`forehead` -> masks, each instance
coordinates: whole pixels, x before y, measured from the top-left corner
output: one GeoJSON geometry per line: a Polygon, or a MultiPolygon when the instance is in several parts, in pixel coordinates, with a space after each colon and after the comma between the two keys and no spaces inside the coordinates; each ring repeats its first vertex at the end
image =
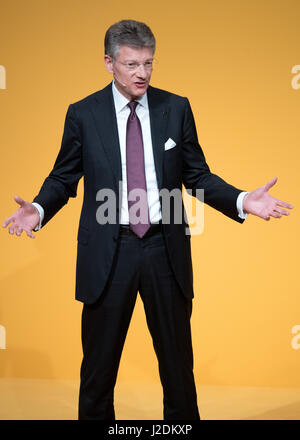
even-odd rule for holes
{"type": "Polygon", "coordinates": [[[119,59],[123,59],[123,60],[127,59],[134,60],[143,60],[148,59],[153,57],[153,51],[152,49],[148,47],[136,48],[128,46],[120,46],[120,48],[117,57],[119,59]]]}

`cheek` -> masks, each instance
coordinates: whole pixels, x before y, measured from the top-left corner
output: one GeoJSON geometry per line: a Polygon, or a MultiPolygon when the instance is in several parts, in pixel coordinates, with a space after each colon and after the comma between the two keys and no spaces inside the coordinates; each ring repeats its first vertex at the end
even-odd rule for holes
{"type": "Polygon", "coordinates": [[[148,72],[147,75],[147,80],[150,81],[152,73],[153,72],[148,72]]]}
{"type": "Polygon", "coordinates": [[[120,71],[119,70],[119,69],[115,67],[113,72],[116,77],[123,80],[125,79],[124,74],[120,71]]]}

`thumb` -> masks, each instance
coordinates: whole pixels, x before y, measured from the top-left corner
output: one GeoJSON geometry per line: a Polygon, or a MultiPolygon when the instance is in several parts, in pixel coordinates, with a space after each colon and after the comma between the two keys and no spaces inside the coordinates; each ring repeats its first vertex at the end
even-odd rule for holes
{"type": "Polygon", "coordinates": [[[274,186],[278,179],[279,178],[275,177],[274,178],[269,181],[269,182],[265,184],[265,191],[269,191],[270,188],[274,186]]]}
{"type": "Polygon", "coordinates": [[[15,194],[14,199],[20,206],[22,206],[26,203],[22,198],[17,195],[16,196],[15,194]]]}

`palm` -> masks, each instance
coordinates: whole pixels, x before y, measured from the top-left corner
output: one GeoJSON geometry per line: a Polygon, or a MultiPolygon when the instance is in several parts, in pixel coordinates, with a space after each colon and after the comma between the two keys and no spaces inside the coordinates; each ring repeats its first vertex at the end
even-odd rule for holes
{"type": "Polygon", "coordinates": [[[7,227],[11,223],[12,223],[9,228],[9,232],[12,234],[16,233],[16,235],[20,236],[23,230],[26,232],[29,237],[34,238],[34,236],[31,231],[36,227],[39,222],[39,214],[36,208],[30,203],[25,201],[18,196],[13,197],[20,206],[20,208],[11,216],[6,219],[3,224],[3,227],[7,227]]]}
{"type": "Polygon", "coordinates": [[[264,219],[269,220],[271,216],[279,219],[283,215],[289,215],[289,212],[282,208],[292,209],[294,207],[290,204],[275,198],[271,196],[268,192],[271,187],[274,186],[277,181],[277,178],[273,178],[272,180],[265,185],[249,193],[245,198],[243,207],[245,212],[255,215],[264,219]]]}

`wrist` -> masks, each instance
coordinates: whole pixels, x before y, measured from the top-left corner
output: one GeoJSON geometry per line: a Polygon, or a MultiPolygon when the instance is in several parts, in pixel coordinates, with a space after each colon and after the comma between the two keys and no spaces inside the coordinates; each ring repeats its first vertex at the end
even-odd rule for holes
{"type": "Polygon", "coordinates": [[[243,199],[243,201],[242,208],[244,213],[247,214],[249,213],[247,209],[247,203],[246,201],[248,197],[249,193],[246,193],[243,199]]]}
{"type": "Polygon", "coordinates": [[[238,196],[236,203],[237,210],[238,214],[238,217],[242,219],[246,219],[248,215],[248,213],[244,211],[244,199],[247,194],[249,194],[245,191],[242,191],[238,196]]]}

